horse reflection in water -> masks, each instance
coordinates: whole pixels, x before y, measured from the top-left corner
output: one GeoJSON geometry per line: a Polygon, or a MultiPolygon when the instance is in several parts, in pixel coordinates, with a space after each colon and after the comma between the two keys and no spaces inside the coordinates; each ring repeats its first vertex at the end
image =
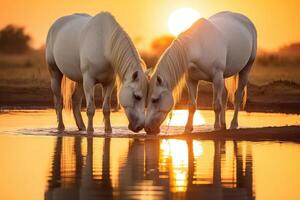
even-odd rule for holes
{"type": "Polygon", "coordinates": [[[116,150],[113,146],[117,139],[103,138],[64,138],[58,137],[56,143],[48,185],[45,195],[45,200],[92,199],[194,199],[198,198],[211,199],[255,199],[253,192],[252,175],[252,157],[251,146],[246,143],[238,142],[210,141],[188,140],[155,140],[128,139],[128,143],[126,147],[125,156],[117,158],[113,156],[116,150]],[[115,174],[115,169],[113,165],[118,163],[117,176],[115,174]],[[99,141],[102,142],[103,146],[99,145],[99,141]]]}

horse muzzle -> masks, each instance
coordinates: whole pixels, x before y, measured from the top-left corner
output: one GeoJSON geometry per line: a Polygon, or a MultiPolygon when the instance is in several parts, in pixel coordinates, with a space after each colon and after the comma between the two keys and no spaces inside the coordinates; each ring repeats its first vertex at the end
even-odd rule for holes
{"type": "Polygon", "coordinates": [[[145,130],[148,135],[156,135],[160,133],[160,127],[155,127],[147,126],[146,125],[145,130]]]}
{"type": "Polygon", "coordinates": [[[129,129],[134,132],[136,132],[136,133],[140,131],[144,128],[144,124],[140,123],[135,125],[133,123],[129,123],[128,128],[129,129]]]}

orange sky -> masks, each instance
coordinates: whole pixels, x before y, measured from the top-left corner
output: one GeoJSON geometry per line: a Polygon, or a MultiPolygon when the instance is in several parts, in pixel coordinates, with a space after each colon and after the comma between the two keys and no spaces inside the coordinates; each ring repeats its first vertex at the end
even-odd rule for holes
{"type": "Polygon", "coordinates": [[[168,17],[173,10],[183,7],[190,7],[199,11],[201,15],[207,18],[217,12],[225,10],[237,11],[243,13],[252,19],[256,26],[258,31],[258,39],[260,47],[266,49],[273,49],[292,42],[300,41],[300,0],[254,0],[250,1],[240,0],[169,0],[81,0],[53,0],[49,1],[39,0],[1,0],[0,17],[0,28],[10,23],[25,26],[27,32],[33,36],[33,46],[38,47],[44,43],[47,31],[50,26],[54,21],[58,17],[76,12],[85,12],[93,15],[101,11],[110,11],[133,39],[140,38],[143,42],[139,45],[145,48],[154,37],[169,33],[167,26],[168,17]]]}

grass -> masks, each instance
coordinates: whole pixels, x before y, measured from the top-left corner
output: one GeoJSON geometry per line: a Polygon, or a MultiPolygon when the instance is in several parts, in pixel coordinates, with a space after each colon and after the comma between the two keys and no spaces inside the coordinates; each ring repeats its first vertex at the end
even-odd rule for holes
{"type": "MultiPolygon", "coordinates": [[[[50,87],[50,83],[48,69],[45,61],[44,50],[36,50],[20,55],[0,55],[0,86],[23,87],[50,87]]],[[[300,84],[300,58],[298,57],[279,56],[273,53],[271,54],[262,54],[258,55],[251,72],[249,80],[251,84],[260,85],[264,85],[276,81],[288,81],[300,84]]],[[[142,56],[148,66],[154,66],[159,57],[152,54],[148,54],[142,53],[142,56]]]]}
{"type": "Polygon", "coordinates": [[[44,56],[44,50],[39,50],[37,51],[32,51],[25,54],[19,55],[0,55],[0,86],[25,87],[49,87],[50,82],[49,75],[47,67],[44,56]]]}
{"type": "Polygon", "coordinates": [[[299,84],[300,84],[300,64],[296,66],[294,65],[262,65],[261,63],[255,62],[251,71],[249,79],[249,82],[255,85],[264,85],[277,81],[286,81],[293,82],[299,84]]]}

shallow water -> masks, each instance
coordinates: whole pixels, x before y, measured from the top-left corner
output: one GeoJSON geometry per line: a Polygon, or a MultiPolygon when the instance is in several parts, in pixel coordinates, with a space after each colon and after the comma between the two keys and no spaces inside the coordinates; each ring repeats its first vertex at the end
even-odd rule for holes
{"type": "MultiPolygon", "coordinates": [[[[285,142],[266,142],[194,140],[125,138],[132,134],[126,128],[127,123],[122,113],[112,113],[112,120],[114,127],[114,134],[125,136],[120,138],[80,137],[56,137],[54,131],[55,119],[53,111],[49,110],[42,111],[20,111],[8,112],[0,114],[0,199],[20,200],[35,200],[46,199],[53,200],[62,199],[66,200],[73,199],[177,199],[273,199],[300,199],[300,144],[285,142]]],[[[240,120],[241,127],[277,126],[299,124],[299,116],[293,115],[253,113],[241,113],[240,120]]],[[[206,124],[211,124],[213,120],[213,114],[210,110],[201,112],[206,124]]],[[[65,116],[68,130],[75,131],[71,117],[65,116]]],[[[170,127],[167,134],[180,133],[182,127],[170,127]]],[[[99,126],[96,130],[96,134],[102,134],[101,119],[98,114],[95,119],[99,121],[99,126]]],[[[207,130],[212,129],[210,125],[196,127],[200,130],[207,130]]],[[[228,118],[233,114],[229,111],[228,118]]]]}

